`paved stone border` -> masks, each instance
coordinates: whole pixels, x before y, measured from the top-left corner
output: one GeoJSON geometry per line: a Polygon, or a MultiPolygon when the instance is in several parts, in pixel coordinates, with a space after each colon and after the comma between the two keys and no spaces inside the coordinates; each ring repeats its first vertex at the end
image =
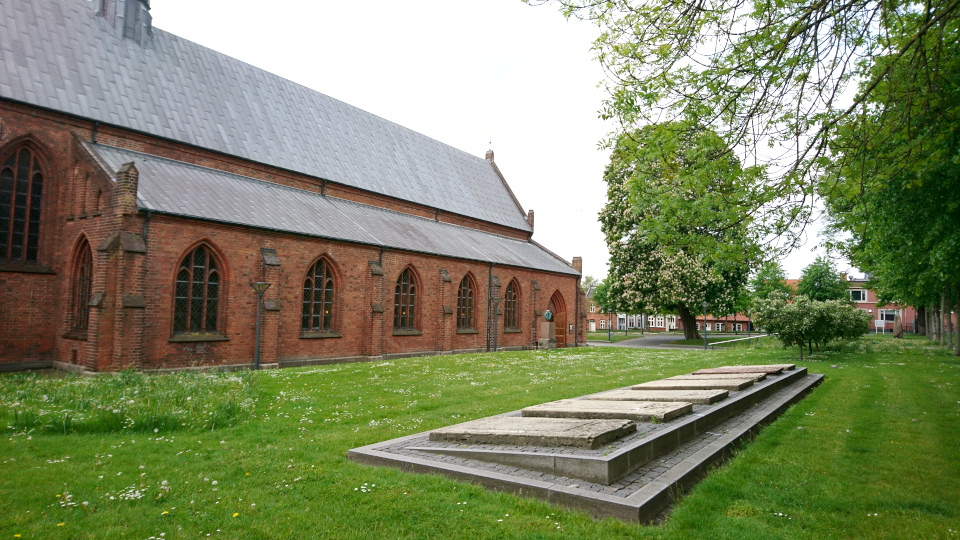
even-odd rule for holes
{"type": "Polygon", "coordinates": [[[388,466],[415,473],[439,473],[458,480],[480,484],[490,489],[535,497],[570,508],[585,511],[597,517],[614,517],[627,521],[649,522],[653,520],[700,479],[711,467],[728,459],[738,444],[753,437],[765,425],[771,422],[823,381],[823,375],[802,374],[791,378],[795,382],[760,401],[691,438],[609,485],[499,464],[407,449],[425,440],[426,432],[349,450],[348,458],[362,464],[388,466]]]}

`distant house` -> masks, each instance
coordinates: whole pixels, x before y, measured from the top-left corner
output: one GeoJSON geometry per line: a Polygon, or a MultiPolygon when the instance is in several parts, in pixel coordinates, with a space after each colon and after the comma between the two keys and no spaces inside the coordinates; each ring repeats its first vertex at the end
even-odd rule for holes
{"type": "Polygon", "coordinates": [[[917,313],[915,308],[911,306],[902,307],[896,304],[882,304],[878,305],[876,293],[869,288],[870,277],[856,278],[848,276],[846,278],[850,300],[856,304],[858,308],[871,314],[873,319],[870,331],[878,333],[893,333],[894,322],[896,315],[900,314],[904,332],[912,333],[916,332],[917,324],[917,313]]]}

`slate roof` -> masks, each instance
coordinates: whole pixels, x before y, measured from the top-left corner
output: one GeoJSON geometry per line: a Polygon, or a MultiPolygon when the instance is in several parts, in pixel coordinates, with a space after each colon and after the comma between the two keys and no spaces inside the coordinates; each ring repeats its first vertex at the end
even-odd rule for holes
{"type": "Polygon", "coordinates": [[[534,242],[519,240],[333,197],[138,152],[86,142],[84,146],[113,174],[125,163],[134,162],[139,174],[137,207],[162,213],[378,246],[436,255],[577,275],[576,270],[534,242]]]}
{"type": "Polygon", "coordinates": [[[1,0],[0,5],[0,97],[6,98],[178,141],[529,232],[522,208],[489,162],[293,82],[156,28],[145,46],[118,36],[102,17],[95,16],[95,2],[83,0],[1,0]]]}

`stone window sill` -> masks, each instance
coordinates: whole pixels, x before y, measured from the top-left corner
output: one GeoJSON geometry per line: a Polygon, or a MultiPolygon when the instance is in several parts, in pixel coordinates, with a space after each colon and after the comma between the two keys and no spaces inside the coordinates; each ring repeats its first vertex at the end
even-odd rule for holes
{"type": "Polygon", "coordinates": [[[507,327],[505,328],[504,329],[504,333],[521,333],[524,331],[519,328],[513,327],[507,327]]]}
{"type": "Polygon", "coordinates": [[[416,329],[404,329],[394,329],[391,335],[398,336],[417,336],[422,335],[422,332],[416,329]]]}
{"type": "Polygon", "coordinates": [[[7,261],[0,261],[0,272],[34,273],[35,274],[56,274],[56,272],[52,269],[34,262],[16,261],[7,261]]]}
{"type": "Polygon", "coordinates": [[[202,342],[212,342],[229,341],[228,337],[220,333],[214,332],[207,333],[185,333],[175,334],[168,339],[168,342],[177,343],[202,342]]]}
{"type": "Polygon", "coordinates": [[[316,339],[335,338],[339,338],[343,335],[335,331],[325,330],[316,330],[314,331],[301,331],[299,338],[302,339],[316,339]]]}
{"type": "Polygon", "coordinates": [[[457,334],[479,334],[479,330],[472,328],[458,328],[456,331],[457,334]]]}
{"type": "Polygon", "coordinates": [[[85,341],[87,341],[87,329],[72,329],[65,333],[62,337],[66,339],[85,341]]]}

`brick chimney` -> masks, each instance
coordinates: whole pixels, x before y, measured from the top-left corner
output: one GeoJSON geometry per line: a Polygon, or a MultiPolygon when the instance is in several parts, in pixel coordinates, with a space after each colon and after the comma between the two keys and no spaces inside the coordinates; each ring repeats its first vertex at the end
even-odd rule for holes
{"type": "Polygon", "coordinates": [[[573,268],[582,274],[582,257],[576,256],[578,257],[573,257],[572,264],[573,268]]]}
{"type": "Polygon", "coordinates": [[[532,209],[528,210],[527,220],[526,218],[526,220],[531,229],[531,231],[534,227],[534,211],[535,210],[532,209]]]}
{"type": "Polygon", "coordinates": [[[494,152],[492,149],[488,149],[485,155],[485,159],[489,161],[494,161],[494,152]]]}
{"type": "Polygon", "coordinates": [[[121,215],[132,215],[137,213],[137,206],[138,178],[139,174],[134,162],[129,162],[122,165],[116,174],[115,199],[118,210],[121,215]]]}

